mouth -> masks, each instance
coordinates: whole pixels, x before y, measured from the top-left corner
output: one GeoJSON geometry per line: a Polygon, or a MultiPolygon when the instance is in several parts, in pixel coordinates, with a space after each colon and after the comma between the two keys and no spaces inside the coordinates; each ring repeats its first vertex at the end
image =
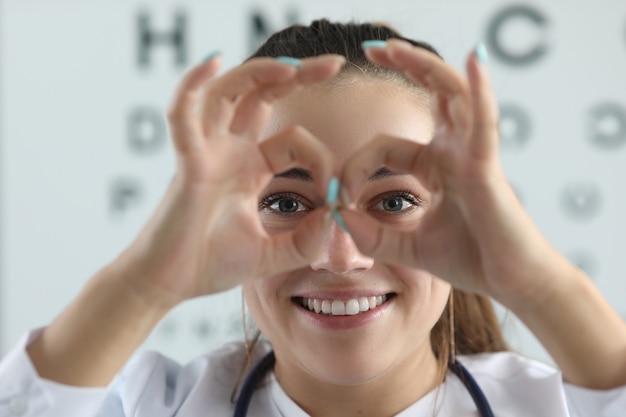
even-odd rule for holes
{"type": "Polygon", "coordinates": [[[387,294],[355,298],[342,300],[338,299],[323,299],[299,297],[293,297],[292,301],[299,306],[309,311],[319,315],[330,316],[353,316],[363,314],[376,309],[388,302],[395,296],[395,293],[389,293],[387,294]]]}

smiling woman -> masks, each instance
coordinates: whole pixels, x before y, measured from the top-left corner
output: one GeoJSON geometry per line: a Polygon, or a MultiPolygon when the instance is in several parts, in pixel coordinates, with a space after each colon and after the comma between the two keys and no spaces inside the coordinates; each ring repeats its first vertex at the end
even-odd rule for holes
{"type": "MultiPolygon", "coordinates": [[[[362,383],[395,367],[413,373],[400,358],[425,356],[424,349],[430,353],[428,369],[432,372],[438,367],[427,336],[447,305],[449,286],[426,271],[387,265],[361,254],[349,235],[333,224],[322,243],[323,254],[308,266],[262,280],[251,280],[244,284],[246,299],[254,320],[270,341],[279,360],[275,370],[277,377],[289,380],[297,368],[331,384],[352,385],[362,383]],[[371,297],[382,301],[364,314],[345,316],[346,306],[371,297]],[[322,310],[321,314],[302,307],[301,299],[318,301],[322,310]],[[327,332],[340,328],[343,332],[327,332]],[[345,338],[348,331],[353,337],[345,338]],[[286,370],[283,363],[291,364],[286,370]]],[[[346,78],[345,84],[332,83],[312,86],[276,102],[266,130],[260,138],[270,137],[292,125],[302,125],[332,152],[338,172],[355,152],[381,133],[427,143],[432,135],[432,119],[429,113],[414,105],[415,95],[398,82],[363,72],[357,58],[337,76],[346,78]],[[358,112],[358,103],[377,103],[375,112],[358,112]]],[[[382,223],[402,229],[414,229],[424,215],[431,194],[413,175],[394,173],[386,168],[371,175],[353,204],[382,223]]],[[[281,176],[269,184],[274,206],[289,204],[299,211],[276,210],[268,213],[261,211],[261,220],[269,233],[296,228],[306,212],[324,205],[317,195],[313,181],[281,176]]],[[[446,369],[448,350],[442,337],[433,347],[435,352],[440,352],[440,380],[421,380],[423,395],[440,383],[446,369]]],[[[414,375],[396,372],[396,379],[412,380],[414,375]]],[[[267,45],[285,45],[270,39],[267,45]]]]}
{"type": "MultiPolygon", "coordinates": [[[[397,382],[404,381],[412,393],[405,404],[397,405],[397,412],[441,383],[445,377],[452,339],[448,301],[449,285],[426,271],[381,263],[362,255],[349,235],[333,226],[322,243],[323,255],[309,266],[266,280],[252,280],[244,285],[247,302],[255,321],[269,339],[278,357],[303,367],[304,371],[332,384],[352,385],[371,381],[374,376],[390,373],[397,382]],[[402,358],[427,358],[421,369],[436,374],[436,379],[421,378],[419,383],[413,382],[415,369],[402,358]],[[327,333],[327,329],[340,329],[344,332],[327,333]],[[354,332],[353,337],[346,339],[346,331],[354,332]],[[346,317],[346,311],[359,313],[346,317]],[[278,323],[273,317],[285,317],[278,323]]],[[[423,86],[413,83],[402,73],[373,64],[360,49],[360,42],[376,37],[397,37],[401,36],[384,27],[366,26],[336,27],[320,20],[309,27],[293,27],[271,37],[254,56],[279,56],[283,54],[301,58],[315,54],[343,52],[350,63],[335,77],[277,101],[261,140],[294,125],[303,126],[330,149],[335,158],[336,168],[340,173],[348,159],[379,135],[388,135],[427,144],[433,136],[433,120],[429,108],[429,95],[423,86]],[[324,39],[321,43],[303,42],[316,36],[324,39]]],[[[401,230],[415,230],[428,209],[431,193],[416,177],[405,172],[392,171],[382,164],[369,176],[353,206],[388,226],[401,230]]],[[[261,219],[269,233],[296,227],[306,211],[322,206],[309,173],[292,170],[276,177],[269,185],[271,192],[269,203],[264,199],[261,219]]],[[[491,304],[480,295],[455,290],[456,316],[465,318],[456,331],[465,336],[459,345],[461,354],[498,351],[507,349],[491,304]]],[[[292,365],[285,371],[280,359],[275,370],[277,376],[295,369],[292,365]]],[[[419,47],[432,51],[429,45],[414,43],[419,47]]],[[[387,378],[379,378],[379,384],[387,384],[387,378]]]]}
{"type": "Polygon", "coordinates": [[[217,78],[221,60],[217,54],[185,74],[168,115],[178,162],[177,173],[161,203],[138,237],[120,256],[96,274],[75,301],[45,329],[30,332],[0,364],[0,415],[8,414],[17,400],[29,403],[19,411],[28,416],[182,417],[187,416],[397,416],[524,415],[557,417],[618,416],[626,407],[626,326],[584,275],[549,245],[525,213],[504,176],[498,158],[498,113],[485,64],[486,52],[481,46],[467,57],[466,77],[444,62],[428,44],[407,40],[388,27],[372,24],[339,24],[320,19],[309,26],[292,26],[272,36],[247,62],[217,78]],[[182,366],[154,352],[128,359],[166,313],[184,300],[223,291],[241,285],[250,314],[264,336],[229,345],[182,366]],[[493,298],[511,310],[534,332],[560,367],[559,371],[508,351],[491,305],[493,298]]]}

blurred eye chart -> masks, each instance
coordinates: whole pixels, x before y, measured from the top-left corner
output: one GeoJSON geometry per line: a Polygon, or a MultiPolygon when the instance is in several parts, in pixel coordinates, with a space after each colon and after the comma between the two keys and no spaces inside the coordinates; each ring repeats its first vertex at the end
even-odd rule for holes
{"type": "MultiPolygon", "coordinates": [[[[575,1],[425,0],[353,1],[320,0],[316,1],[108,0],[0,0],[0,355],[6,352],[26,330],[47,324],[73,299],[88,279],[127,246],[155,208],[174,173],[174,155],[164,115],[179,80],[184,71],[215,49],[223,51],[225,70],[245,59],[269,34],[295,22],[307,24],[317,18],[369,20],[389,23],[407,36],[429,42],[451,63],[463,70],[465,57],[479,41],[484,41],[490,53],[490,69],[501,112],[501,159],[508,177],[530,215],[553,245],[588,273],[618,312],[626,318],[626,75],[626,3],[622,0],[575,1]]],[[[223,294],[190,301],[173,310],[156,328],[145,344],[183,362],[223,343],[243,338],[241,294],[238,289],[223,294]]],[[[543,349],[513,316],[501,310],[505,332],[514,349],[541,360],[550,361],[543,349]]]]}

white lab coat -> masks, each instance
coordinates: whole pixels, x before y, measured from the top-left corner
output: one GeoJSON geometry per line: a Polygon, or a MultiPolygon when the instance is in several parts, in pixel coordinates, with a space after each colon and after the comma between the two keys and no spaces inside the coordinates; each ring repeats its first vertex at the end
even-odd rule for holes
{"type": "MultiPolygon", "coordinates": [[[[23,337],[19,344],[0,362],[0,417],[231,417],[235,406],[229,401],[245,356],[242,343],[234,343],[202,356],[183,366],[157,353],[146,352],[136,355],[127,365],[119,376],[106,388],[78,388],[63,385],[39,378],[24,349],[36,336],[38,331],[33,331],[23,337]]],[[[476,380],[488,399],[496,417],[626,417],[626,387],[605,391],[593,391],[563,383],[560,372],[542,364],[509,352],[460,356],[459,358],[476,380]]],[[[396,416],[399,417],[454,417],[477,416],[476,408],[467,390],[457,377],[448,372],[446,380],[442,385],[396,416]]],[[[271,373],[265,384],[255,392],[248,414],[251,417],[303,417],[308,416],[285,393],[271,373]]],[[[270,348],[269,343],[262,343],[254,353],[253,362],[258,361],[270,348]]]]}

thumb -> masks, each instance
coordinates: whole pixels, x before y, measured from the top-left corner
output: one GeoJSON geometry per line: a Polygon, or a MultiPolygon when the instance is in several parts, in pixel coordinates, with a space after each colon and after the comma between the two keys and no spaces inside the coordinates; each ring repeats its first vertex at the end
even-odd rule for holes
{"type": "Polygon", "coordinates": [[[417,238],[414,231],[402,231],[397,228],[382,224],[367,214],[361,211],[344,209],[341,213],[344,223],[360,252],[365,255],[390,264],[397,264],[412,267],[417,266],[417,238]]]}
{"type": "Polygon", "coordinates": [[[261,255],[258,276],[266,276],[289,271],[310,265],[321,254],[323,241],[330,229],[332,217],[328,206],[313,211],[306,216],[293,231],[268,236],[266,242],[262,245],[263,251],[261,255]]]}

